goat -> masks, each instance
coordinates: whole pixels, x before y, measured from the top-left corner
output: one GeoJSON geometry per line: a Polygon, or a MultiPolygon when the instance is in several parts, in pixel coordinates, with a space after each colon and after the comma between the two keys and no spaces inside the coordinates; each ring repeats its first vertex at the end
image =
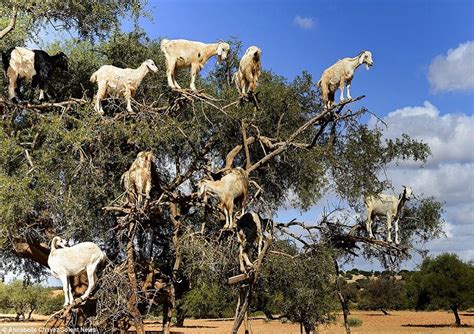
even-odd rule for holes
{"type": "Polygon", "coordinates": [[[137,157],[129,169],[129,170],[124,173],[121,178],[121,183],[123,184],[128,196],[128,201],[135,204],[136,207],[140,207],[144,196],[146,199],[146,203],[150,198],[150,193],[152,185],[153,164],[156,162],[152,152],[143,151],[143,152],[138,153],[137,157]]]}
{"type": "Polygon", "coordinates": [[[240,62],[238,71],[234,73],[234,77],[233,77],[240,95],[243,96],[247,96],[247,94],[251,92],[255,93],[257,85],[258,80],[261,73],[261,49],[255,46],[250,46],[242,58],[240,62]]]}
{"type": "Polygon", "coordinates": [[[237,232],[237,238],[239,242],[239,260],[241,272],[246,273],[245,265],[252,267],[253,263],[249,260],[248,254],[253,246],[257,244],[258,255],[260,256],[262,248],[264,236],[264,232],[268,225],[269,219],[261,219],[258,214],[251,212],[245,214],[237,220],[236,224],[237,232]]]}
{"type": "Polygon", "coordinates": [[[64,306],[72,304],[74,300],[70,283],[68,277],[75,276],[80,274],[85,271],[87,272],[88,286],[84,294],[80,297],[82,301],[86,300],[94,287],[97,280],[96,270],[98,265],[107,258],[106,254],[94,243],[90,242],[83,242],[67,248],[67,241],[57,236],[51,240],[51,250],[48,259],[48,264],[52,272],[53,276],[60,279],[62,283],[65,296],[64,306]]]}
{"type": "Polygon", "coordinates": [[[21,47],[14,47],[2,53],[2,58],[3,66],[9,80],[9,85],[8,89],[9,97],[14,103],[18,103],[19,88],[17,83],[21,79],[26,79],[30,81],[33,89],[39,86],[40,92],[39,101],[45,100],[45,93],[44,91],[46,83],[51,76],[55,68],[57,68],[68,71],[68,58],[64,53],[60,52],[55,55],[51,56],[42,50],[31,50],[21,47]]]}
{"type": "Polygon", "coordinates": [[[119,95],[123,95],[127,102],[127,111],[132,112],[131,100],[143,79],[150,71],[156,73],[158,70],[153,60],[149,59],[142,63],[137,69],[125,68],[120,68],[110,65],[104,65],[91,75],[90,81],[93,83],[98,82],[98,88],[95,105],[95,110],[100,114],[104,113],[101,102],[108,94],[119,95]]]}
{"type": "Polygon", "coordinates": [[[365,200],[364,200],[367,212],[366,228],[370,238],[374,238],[372,231],[372,218],[375,216],[386,216],[387,242],[392,242],[391,235],[392,217],[395,225],[395,243],[399,245],[398,229],[399,231],[398,223],[401,213],[401,211],[406,201],[410,200],[413,193],[411,187],[407,187],[403,186],[403,192],[398,197],[391,195],[382,194],[366,196],[365,200]]]}
{"type": "Polygon", "coordinates": [[[334,96],[338,87],[341,91],[340,100],[342,103],[344,100],[344,85],[347,85],[347,98],[351,100],[350,89],[351,83],[355,71],[361,64],[365,64],[368,71],[373,64],[372,55],[370,51],[362,51],[356,57],[350,58],[346,58],[339,60],[333,65],[325,70],[317,84],[317,86],[321,89],[323,105],[328,109],[332,107],[334,102],[334,96]]]}
{"type": "Polygon", "coordinates": [[[222,42],[207,44],[195,41],[191,41],[182,39],[173,40],[163,39],[160,44],[161,49],[164,54],[166,62],[168,86],[173,89],[182,89],[176,81],[176,70],[179,68],[184,68],[191,67],[191,79],[190,86],[191,90],[196,91],[195,82],[196,76],[210,58],[217,54],[217,62],[219,63],[227,58],[230,47],[228,43],[222,42]]]}
{"type": "Polygon", "coordinates": [[[225,221],[224,229],[231,229],[235,227],[233,223],[233,211],[235,199],[239,198],[241,199],[242,213],[243,215],[245,204],[248,199],[249,180],[247,172],[241,168],[235,168],[225,175],[219,180],[215,181],[209,180],[201,180],[198,185],[198,196],[204,196],[204,201],[207,201],[207,195],[208,193],[218,198],[219,202],[219,207],[224,213],[225,217],[225,221]]]}

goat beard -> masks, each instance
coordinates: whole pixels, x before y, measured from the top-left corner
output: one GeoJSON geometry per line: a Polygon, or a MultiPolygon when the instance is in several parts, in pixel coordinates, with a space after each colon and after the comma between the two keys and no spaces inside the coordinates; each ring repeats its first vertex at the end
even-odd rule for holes
{"type": "Polygon", "coordinates": [[[217,55],[217,64],[220,64],[222,61],[222,59],[220,55],[217,55]]]}

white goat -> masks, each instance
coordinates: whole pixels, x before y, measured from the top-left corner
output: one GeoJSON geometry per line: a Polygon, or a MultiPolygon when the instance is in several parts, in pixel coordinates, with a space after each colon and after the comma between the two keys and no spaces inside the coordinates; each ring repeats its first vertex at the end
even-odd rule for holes
{"type": "Polygon", "coordinates": [[[258,80],[261,73],[261,49],[255,46],[250,46],[242,58],[240,62],[238,71],[234,75],[234,80],[240,95],[245,96],[250,92],[255,92],[256,90],[258,80]]]}
{"type": "Polygon", "coordinates": [[[245,203],[246,203],[248,199],[249,182],[247,172],[241,168],[235,168],[225,175],[219,180],[215,181],[209,180],[201,180],[198,185],[199,189],[198,192],[198,196],[204,196],[204,201],[207,201],[207,195],[208,193],[218,198],[219,202],[219,208],[224,212],[226,223],[225,221],[224,229],[231,229],[235,227],[233,221],[233,211],[235,199],[239,198],[241,199],[242,213],[243,215],[245,203]]]}
{"type": "Polygon", "coordinates": [[[156,73],[158,69],[152,59],[148,59],[142,63],[137,69],[124,68],[126,69],[116,67],[111,65],[104,65],[91,76],[90,80],[92,83],[97,82],[98,84],[95,107],[96,111],[102,114],[104,113],[101,102],[108,94],[117,95],[123,95],[127,102],[127,110],[132,113],[131,100],[143,79],[150,71],[156,73]]]}
{"type": "Polygon", "coordinates": [[[62,283],[65,296],[64,306],[72,304],[74,300],[70,283],[68,277],[75,276],[80,274],[85,271],[87,272],[88,286],[84,294],[80,297],[83,301],[87,299],[93,288],[97,280],[96,270],[98,265],[107,258],[106,254],[95,244],[91,242],[83,242],[67,248],[67,241],[57,236],[52,239],[51,246],[51,251],[48,258],[48,264],[52,272],[53,276],[60,279],[62,283]]]}
{"type": "Polygon", "coordinates": [[[355,71],[361,64],[365,63],[367,70],[373,65],[372,55],[370,51],[363,51],[355,57],[351,58],[345,58],[338,61],[333,65],[325,70],[317,84],[321,89],[323,105],[327,108],[331,108],[334,102],[334,95],[338,87],[341,90],[340,101],[344,101],[344,85],[347,85],[347,98],[351,100],[350,89],[351,83],[355,71]]]}
{"type": "Polygon", "coordinates": [[[237,230],[237,238],[239,242],[239,260],[241,272],[245,273],[246,271],[245,265],[252,267],[253,265],[248,256],[252,246],[256,244],[258,245],[258,255],[260,255],[262,248],[264,236],[263,233],[265,231],[269,221],[268,219],[261,219],[258,214],[251,212],[245,214],[237,220],[236,224],[237,230]]]}
{"type": "Polygon", "coordinates": [[[129,169],[122,175],[121,180],[128,195],[128,199],[129,203],[134,203],[136,207],[140,206],[145,196],[147,202],[150,197],[150,193],[152,186],[152,170],[155,159],[152,152],[143,151],[143,152],[138,153],[137,157],[129,169]]]}
{"type": "Polygon", "coordinates": [[[399,231],[398,221],[400,217],[402,209],[406,201],[411,199],[412,193],[412,188],[403,186],[403,191],[398,198],[396,196],[383,194],[374,195],[370,195],[365,198],[365,203],[367,214],[366,227],[370,238],[374,238],[372,231],[372,220],[374,216],[386,216],[387,242],[392,242],[391,235],[392,218],[395,226],[395,243],[399,245],[398,229],[399,231]]]}
{"type": "Polygon", "coordinates": [[[194,91],[196,91],[195,82],[196,76],[210,58],[217,54],[217,63],[227,58],[230,47],[228,43],[222,42],[209,44],[181,39],[173,40],[163,39],[160,44],[161,49],[165,56],[166,62],[168,86],[173,89],[182,89],[176,81],[176,70],[179,68],[184,68],[191,67],[191,79],[190,88],[194,91]]]}

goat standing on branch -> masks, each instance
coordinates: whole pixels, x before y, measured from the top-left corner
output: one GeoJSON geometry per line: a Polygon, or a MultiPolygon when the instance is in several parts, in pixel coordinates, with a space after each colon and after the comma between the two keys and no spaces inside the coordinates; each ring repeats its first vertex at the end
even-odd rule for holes
{"type": "Polygon", "coordinates": [[[261,73],[261,49],[255,46],[250,46],[242,58],[240,62],[238,71],[235,73],[233,78],[235,82],[240,95],[246,97],[247,97],[249,93],[255,93],[259,77],[261,73]]]}
{"type": "Polygon", "coordinates": [[[166,62],[168,86],[173,89],[182,89],[176,81],[176,70],[179,68],[184,68],[191,67],[191,79],[190,86],[191,90],[196,91],[195,80],[198,73],[204,66],[209,59],[215,55],[217,55],[217,62],[219,63],[227,58],[230,47],[228,43],[222,42],[207,44],[199,42],[186,40],[182,39],[174,40],[163,39],[160,45],[161,49],[165,56],[166,62]]]}
{"type": "Polygon", "coordinates": [[[129,170],[124,173],[121,178],[121,182],[123,183],[125,190],[128,196],[128,202],[138,208],[141,206],[144,196],[146,199],[146,204],[150,198],[150,194],[154,179],[152,178],[155,159],[152,152],[143,151],[138,154],[136,159],[132,164],[129,170]]]}
{"type": "Polygon", "coordinates": [[[240,270],[242,273],[246,273],[245,264],[249,267],[253,267],[253,262],[249,258],[249,253],[254,245],[257,245],[258,255],[260,255],[262,249],[264,236],[263,233],[265,231],[269,221],[268,219],[261,219],[258,214],[252,212],[243,214],[236,223],[237,231],[237,238],[239,242],[239,256],[240,270]]]}
{"type": "Polygon", "coordinates": [[[88,286],[84,294],[80,297],[82,301],[86,300],[97,282],[97,277],[96,273],[98,265],[107,258],[106,254],[94,243],[90,242],[83,242],[67,248],[67,241],[57,236],[52,239],[51,246],[51,251],[48,258],[48,265],[52,272],[53,276],[60,279],[62,283],[65,296],[64,306],[74,303],[74,299],[70,283],[69,277],[78,275],[85,271],[87,272],[88,286]]]}
{"type": "Polygon", "coordinates": [[[344,86],[347,85],[347,98],[351,100],[350,90],[351,82],[353,78],[355,70],[362,64],[366,65],[367,71],[373,64],[372,55],[370,51],[362,51],[359,55],[353,58],[345,58],[338,61],[333,65],[325,70],[317,84],[318,87],[320,87],[322,96],[323,106],[328,109],[332,107],[334,103],[334,96],[337,89],[339,88],[341,92],[340,101],[344,102],[344,86]]]}
{"type": "Polygon", "coordinates": [[[104,112],[102,108],[101,100],[105,98],[108,94],[119,95],[123,95],[127,102],[127,111],[132,112],[131,100],[143,79],[150,71],[156,73],[158,70],[153,60],[149,59],[142,63],[137,69],[125,68],[120,68],[110,65],[104,65],[91,76],[90,80],[92,83],[97,82],[98,84],[98,89],[96,97],[95,108],[98,113],[103,114],[104,112]]]}
{"type": "Polygon", "coordinates": [[[399,245],[398,229],[399,231],[398,221],[400,217],[402,209],[406,201],[410,200],[412,193],[412,188],[403,186],[403,191],[398,198],[396,196],[383,194],[374,195],[370,195],[365,198],[365,203],[367,214],[366,227],[370,238],[374,238],[372,231],[372,219],[376,216],[386,216],[387,242],[392,242],[391,235],[392,218],[395,226],[395,244],[399,245]]]}
{"type": "Polygon", "coordinates": [[[18,81],[22,79],[26,79],[30,81],[33,89],[39,86],[40,91],[39,100],[41,101],[45,100],[45,95],[44,91],[46,83],[51,76],[55,68],[57,68],[68,71],[68,58],[64,53],[60,52],[53,56],[48,55],[45,51],[39,50],[31,50],[20,47],[14,47],[2,53],[2,60],[4,69],[9,80],[9,98],[17,104],[19,92],[18,81]]]}
{"type": "Polygon", "coordinates": [[[224,229],[231,229],[235,227],[233,221],[233,214],[234,202],[236,199],[240,199],[242,210],[242,214],[244,213],[245,205],[248,199],[249,181],[247,172],[241,168],[235,168],[225,175],[219,180],[215,181],[209,180],[201,180],[198,185],[198,196],[204,196],[204,201],[207,201],[207,194],[214,196],[219,200],[219,208],[224,212],[225,218],[225,222],[224,229]]]}

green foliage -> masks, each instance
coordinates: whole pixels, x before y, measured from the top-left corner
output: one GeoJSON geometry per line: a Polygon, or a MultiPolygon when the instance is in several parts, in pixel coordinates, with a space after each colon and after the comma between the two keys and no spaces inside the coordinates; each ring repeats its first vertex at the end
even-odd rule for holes
{"type": "Polygon", "coordinates": [[[352,318],[348,318],[348,325],[351,327],[360,327],[363,323],[364,322],[360,319],[359,318],[355,318],[351,317],[352,318]]]}
{"type": "MultiPolygon", "coordinates": [[[[47,298],[44,299],[40,304],[37,310],[37,313],[44,315],[50,315],[59,310],[62,308],[64,301],[64,297],[62,293],[54,296],[50,293],[47,298]]],[[[47,292],[51,292],[50,290],[47,292]]]]}
{"type": "Polygon", "coordinates": [[[433,259],[429,258],[424,260],[419,271],[414,273],[409,281],[408,291],[408,295],[415,309],[451,309],[454,307],[461,309],[465,309],[474,306],[474,275],[474,267],[472,264],[464,263],[454,254],[444,253],[433,259]]]}
{"type": "Polygon", "coordinates": [[[233,317],[235,310],[235,297],[228,288],[226,289],[215,282],[203,282],[197,286],[194,286],[192,290],[186,294],[184,298],[180,300],[181,306],[188,316],[200,319],[203,318],[214,318],[233,317]]]}
{"type": "Polygon", "coordinates": [[[23,320],[33,312],[48,299],[48,290],[40,285],[38,284],[27,284],[24,282],[19,280],[15,280],[7,284],[0,283],[0,309],[12,309],[17,315],[17,320],[22,315],[23,320]]]}
{"type": "Polygon", "coordinates": [[[404,283],[401,281],[389,276],[380,276],[376,279],[372,280],[368,280],[360,294],[360,299],[358,303],[358,308],[366,310],[377,310],[381,309],[388,310],[398,310],[404,308],[405,304],[404,297],[405,296],[404,283]]]}
{"type": "Polygon", "coordinates": [[[289,320],[303,324],[305,328],[310,328],[319,323],[326,323],[334,320],[337,307],[337,302],[334,290],[334,282],[335,270],[330,253],[322,248],[316,251],[305,253],[290,243],[283,241],[278,241],[275,246],[275,250],[297,256],[292,259],[286,256],[278,255],[271,256],[265,265],[261,289],[273,295],[281,295],[279,306],[280,313],[285,315],[289,320]]]}
{"type": "MultiPolygon", "coordinates": [[[[136,20],[140,17],[144,15],[144,9],[146,5],[146,1],[134,0],[114,0],[100,1],[90,0],[74,1],[52,0],[45,1],[25,0],[0,0],[0,8],[10,10],[15,4],[18,8],[18,17],[29,20],[28,31],[29,36],[33,37],[38,32],[40,28],[52,27],[56,30],[67,30],[76,33],[83,38],[106,37],[110,32],[120,27],[120,21],[125,17],[131,17],[136,20]]],[[[0,23],[4,23],[3,18],[0,23]]],[[[0,29],[4,28],[3,24],[0,29]]]]}

